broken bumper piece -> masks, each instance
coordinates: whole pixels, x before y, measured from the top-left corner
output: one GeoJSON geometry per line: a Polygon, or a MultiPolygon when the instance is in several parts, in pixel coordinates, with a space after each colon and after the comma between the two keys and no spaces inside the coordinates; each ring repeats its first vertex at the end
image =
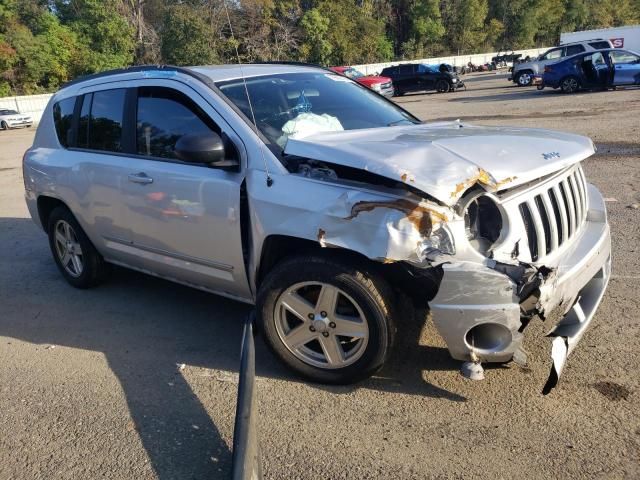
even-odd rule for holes
{"type": "Polygon", "coordinates": [[[445,341],[453,358],[466,361],[472,358],[472,351],[484,362],[507,362],[521,351],[523,333],[530,317],[525,316],[523,305],[530,305],[533,298],[534,312],[545,318],[552,318],[551,312],[560,312],[561,318],[548,335],[554,338],[552,345],[552,366],[550,376],[543,390],[546,395],[556,384],[568,357],[587,329],[603,297],[611,273],[611,256],[610,233],[603,198],[596,188],[588,185],[589,209],[586,222],[571,244],[543,265],[530,266],[546,272],[543,279],[537,277],[538,285],[531,289],[533,297],[525,299],[521,297],[523,289],[513,277],[501,272],[494,262],[488,260],[483,264],[453,261],[442,265],[443,275],[438,293],[430,304],[434,324],[445,341]]]}

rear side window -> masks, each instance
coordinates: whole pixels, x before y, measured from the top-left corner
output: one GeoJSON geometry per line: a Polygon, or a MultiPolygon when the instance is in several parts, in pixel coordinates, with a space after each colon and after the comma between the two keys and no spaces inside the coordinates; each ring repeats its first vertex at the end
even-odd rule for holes
{"type": "Polygon", "coordinates": [[[589,44],[592,48],[597,49],[606,49],[611,47],[607,41],[597,41],[595,42],[590,42],[589,44]]]}
{"type": "Polygon", "coordinates": [[[207,134],[213,132],[220,134],[220,130],[217,126],[199,106],[185,95],[169,88],[151,87],[138,88],[137,118],[136,123],[137,153],[140,155],[172,159],[177,158],[174,152],[176,142],[185,134],[207,134]]]}
{"type": "Polygon", "coordinates": [[[78,132],[77,147],[95,150],[117,152],[122,152],[122,130],[125,94],[126,89],[114,89],[86,94],[83,99],[78,126],[78,132]]]}
{"type": "Polygon", "coordinates": [[[565,56],[572,56],[581,53],[585,51],[585,48],[581,45],[572,45],[567,47],[565,56]]]}
{"type": "Polygon", "coordinates": [[[400,68],[400,74],[405,74],[405,75],[409,74],[409,75],[414,73],[414,65],[401,65],[400,68]]]}
{"type": "Polygon", "coordinates": [[[59,142],[65,148],[69,146],[71,142],[71,138],[72,130],[71,130],[76,97],[70,97],[54,104],[53,109],[53,114],[55,127],[59,142]]]}

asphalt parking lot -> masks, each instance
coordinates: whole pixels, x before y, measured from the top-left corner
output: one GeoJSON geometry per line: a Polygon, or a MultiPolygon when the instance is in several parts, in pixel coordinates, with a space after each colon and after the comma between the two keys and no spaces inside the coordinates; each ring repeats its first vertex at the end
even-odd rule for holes
{"type": "MultiPolygon", "coordinates": [[[[593,324],[569,360],[558,388],[545,398],[540,392],[548,373],[549,340],[543,336],[550,327],[537,320],[526,330],[530,365],[525,370],[512,364],[487,369],[484,382],[464,380],[430,322],[403,318],[398,346],[389,365],[377,377],[351,387],[329,387],[304,383],[291,376],[257,341],[257,396],[265,476],[270,479],[457,478],[640,478],[640,324],[638,320],[640,273],[640,89],[568,95],[511,86],[504,76],[491,73],[464,77],[469,89],[448,94],[417,94],[401,97],[398,102],[424,120],[459,119],[479,124],[542,127],[590,135],[599,152],[585,162],[587,176],[606,196],[613,236],[613,277],[593,324]]],[[[229,475],[241,326],[249,306],[119,268],[107,284],[84,292],[66,285],[52,261],[45,235],[31,222],[24,202],[20,163],[23,152],[31,143],[35,129],[0,132],[0,479],[204,479],[225,478],[229,475]]]]}

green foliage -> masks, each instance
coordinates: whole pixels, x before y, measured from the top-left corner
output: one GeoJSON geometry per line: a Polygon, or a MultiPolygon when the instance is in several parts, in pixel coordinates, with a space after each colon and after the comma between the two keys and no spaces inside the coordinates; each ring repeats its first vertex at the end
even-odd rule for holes
{"type": "Polygon", "coordinates": [[[211,48],[211,40],[215,34],[211,29],[202,10],[190,6],[186,4],[179,4],[166,9],[161,47],[161,53],[167,64],[182,65],[199,65],[217,63],[219,59],[215,50],[211,48]]]}
{"type": "Polygon", "coordinates": [[[242,61],[271,60],[298,60],[330,65],[343,65],[387,61],[397,57],[418,58],[439,55],[549,46],[557,42],[561,32],[640,23],[640,0],[462,0],[0,0],[0,96],[51,91],[78,75],[140,63],[158,63],[182,65],[236,63],[236,50],[242,61]]]}

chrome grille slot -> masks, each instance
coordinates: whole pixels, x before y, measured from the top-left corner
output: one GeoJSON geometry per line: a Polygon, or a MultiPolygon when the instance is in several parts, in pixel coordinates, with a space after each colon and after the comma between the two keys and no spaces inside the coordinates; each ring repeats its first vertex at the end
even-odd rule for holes
{"type": "Polygon", "coordinates": [[[562,246],[570,241],[585,223],[588,211],[586,182],[581,167],[576,167],[554,180],[552,185],[536,192],[530,197],[520,203],[519,208],[528,241],[531,260],[535,262],[552,253],[562,246]]]}

